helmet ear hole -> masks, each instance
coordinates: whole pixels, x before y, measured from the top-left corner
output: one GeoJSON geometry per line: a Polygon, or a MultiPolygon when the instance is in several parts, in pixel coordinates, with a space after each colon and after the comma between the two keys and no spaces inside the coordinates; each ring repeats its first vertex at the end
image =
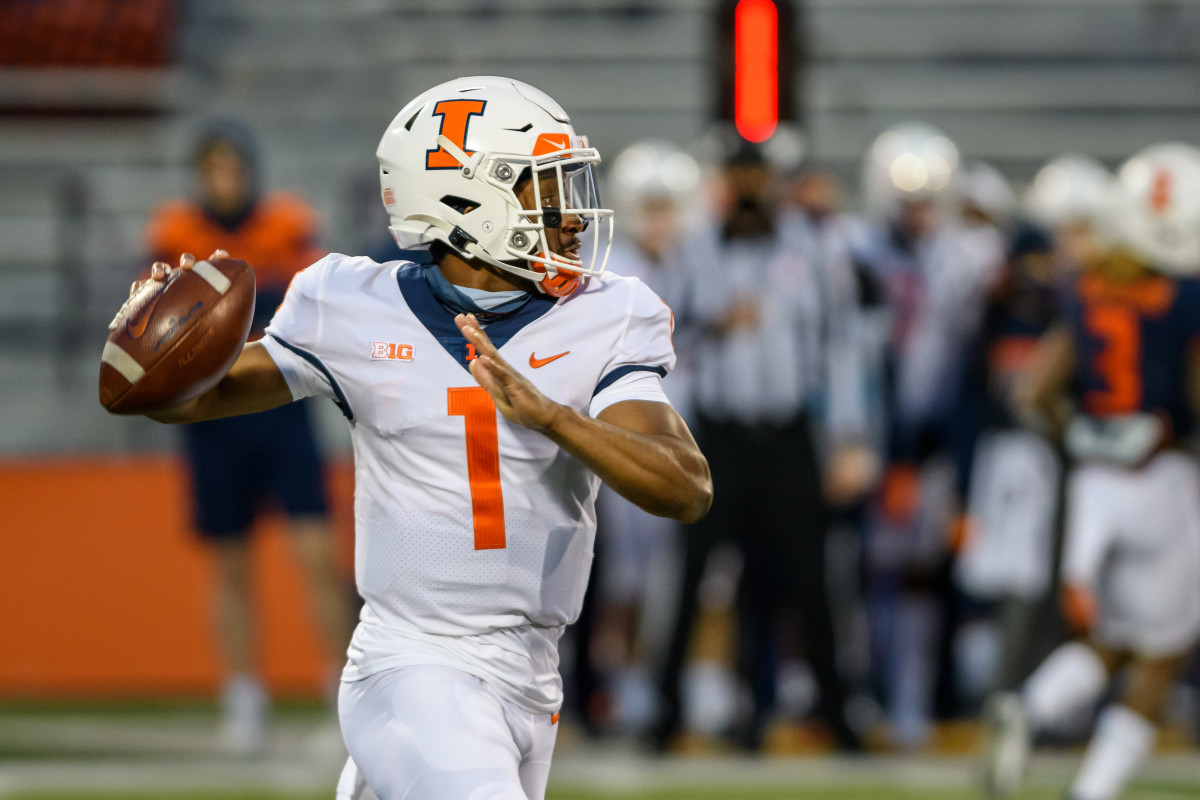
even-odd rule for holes
{"type": "Polygon", "coordinates": [[[447,195],[442,197],[439,201],[443,204],[459,213],[464,215],[478,208],[481,204],[478,202],[470,200],[454,195],[447,195]]]}

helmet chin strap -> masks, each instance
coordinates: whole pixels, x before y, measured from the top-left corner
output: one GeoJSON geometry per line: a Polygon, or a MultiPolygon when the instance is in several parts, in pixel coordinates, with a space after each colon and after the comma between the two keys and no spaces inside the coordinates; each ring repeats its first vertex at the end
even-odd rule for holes
{"type": "Polygon", "coordinates": [[[482,151],[470,156],[455,143],[443,134],[439,134],[435,141],[463,166],[464,177],[472,178],[483,156],[482,151]]]}

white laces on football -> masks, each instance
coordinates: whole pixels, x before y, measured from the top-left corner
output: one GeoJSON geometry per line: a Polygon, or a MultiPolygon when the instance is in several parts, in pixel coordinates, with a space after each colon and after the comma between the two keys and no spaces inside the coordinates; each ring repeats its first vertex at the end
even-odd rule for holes
{"type": "Polygon", "coordinates": [[[151,278],[140,282],[136,281],[132,283],[129,297],[125,300],[108,326],[108,330],[115,330],[128,310],[139,303],[147,296],[157,290],[158,285],[164,284],[173,272],[173,268],[167,266],[166,278],[162,281],[157,281],[151,278]]]}

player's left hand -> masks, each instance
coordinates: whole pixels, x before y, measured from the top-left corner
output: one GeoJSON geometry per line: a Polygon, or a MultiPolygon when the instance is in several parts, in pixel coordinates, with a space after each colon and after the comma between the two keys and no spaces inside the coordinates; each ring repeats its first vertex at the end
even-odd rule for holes
{"type": "Polygon", "coordinates": [[[474,345],[477,357],[470,362],[469,369],[472,375],[492,398],[497,408],[505,419],[533,430],[546,430],[562,407],[542,394],[530,381],[514,369],[500,354],[473,315],[459,314],[455,319],[457,326],[469,343],[474,345]]]}

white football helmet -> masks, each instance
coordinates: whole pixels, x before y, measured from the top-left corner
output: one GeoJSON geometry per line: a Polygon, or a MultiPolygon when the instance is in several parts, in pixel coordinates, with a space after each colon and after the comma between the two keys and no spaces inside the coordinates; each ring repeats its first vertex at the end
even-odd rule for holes
{"type": "Polygon", "coordinates": [[[620,152],[614,160],[610,178],[610,186],[613,191],[613,201],[634,205],[648,197],[663,196],[678,200],[684,199],[697,190],[701,176],[700,169],[695,159],[672,143],[661,140],[646,140],[633,143],[620,152]]]}
{"type": "Polygon", "coordinates": [[[1050,228],[1056,228],[1075,223],[1099,225],[1109,209],[1113,187],[1113,176],[1100,162],[1087,155],[1070,153],[1061,155],[1046,163],[1036,174],[1025,195],[1024,202],[1025,208],[1034,220],[1050,228]]]}
{"type": "Polygon", "coordinates": [[[895,216],[901,201],[931,199],[941,202],[950,198],[957,179],[959,167],[959,152],[953,142],[937,129],[925,123],[909,122],[897,125],[881,133],[874,141],[865,156],[863,170],[863,190],[867,212],[887,220],[895,216]]]}
{"type": "Polygon", "coordinates": [[[574,131],[566,111],[544,92],[517,80],[491,76],[458,78],[430,89],[408,103],[390,124],[377,149],[383,202],[390,218],[390,230],[401,248],[420,248],[439,240],[466,259],[478,259],[534,282],[542,292],[556,296],[571,294],[585,277],[604,270],[612,240],[613,212],[599,207],[593,170],[601,155],[574,131]],[[547,242],[546,229],[559,227],[566,216],[578,217],[588,230],[582,249],[587,257],[554,253],[547,242]],[[523,208],[514,187],[525,178],[531,178],[536,200],[534,208],[523,208]],[[557,182],[556,197],[543,197],[540,181],[549,173],[557,182]]]}
{"type": "Polygon", "coordinates": [[[1117,243],[1154,268],[1171,274],[1194,274],[1200,271],[1200,151],[1189,145],[1174,142],[1153,145],[1142,150],[1127,161],[1118,171],[1111,223],[1117,243]]]}
{"type": "Polygon", "coordinates": [[[660,253],[677,242],[681,221],[698,216],[687,212],[699,205],[700,199],[701,170],[696,160],[677,146],[665,140],[642,140],[629,145],[616,156],[607,175],[606,194],[617,214],[621,216],[623,234],[649,252],[660,253]]]}
{"type": "Polygon", "coordinates": [[[987,162],[975,160],[966,162],[962,168],[959,183],[960,198],[964,204],[972,207],[987,217],[993,224],[1004,226],[1010,222],[1017,209],[1017,198],[1009,181],[997,168],[987,162]]]}

